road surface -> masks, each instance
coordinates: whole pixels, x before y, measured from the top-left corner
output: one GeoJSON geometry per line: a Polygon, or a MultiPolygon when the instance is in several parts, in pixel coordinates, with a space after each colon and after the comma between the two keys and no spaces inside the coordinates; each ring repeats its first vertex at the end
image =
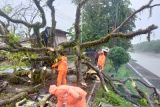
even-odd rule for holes
{"type": "Polygon", "coordinates": [[[145,68],[156,75],[160,77],[160,54],[156,54],[144,53],[130,53],[132,59],[136,60],[136,64],[137,63],[145,68]]]}

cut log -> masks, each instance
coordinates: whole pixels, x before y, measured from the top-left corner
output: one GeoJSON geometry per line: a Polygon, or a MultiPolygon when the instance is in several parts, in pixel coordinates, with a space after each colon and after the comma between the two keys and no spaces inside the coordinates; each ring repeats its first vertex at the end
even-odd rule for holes
{"type": "Polygon", "coordinates": [[[13,103],[16,101],[21,100],[26,97],[28,96],[28,94],[35,92],[41,87],[41,84],[37,85],[35,87],[27,89],[24,89],[23,91],[16,95],[10,98],[5,99],[0,101],[0,106],[3,107],[3,106],[8,104],[13,103]]]}
{"type": "Polygon", "coordinates": [[[4,82],[0,82],[0,92],[1,92],[8,86],[8,82],[6,81],[2,81],[4,82]]]}

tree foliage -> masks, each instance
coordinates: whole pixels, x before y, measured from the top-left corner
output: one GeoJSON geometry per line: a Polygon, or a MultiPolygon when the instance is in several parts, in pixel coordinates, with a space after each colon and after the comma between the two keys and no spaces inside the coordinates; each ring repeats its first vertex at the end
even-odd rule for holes
{"type": "Polygon", "coordinates": [[[135,51],[144,52],[149,52],[160,53],[160,40],[155,40],[148,42],[144,42],[134,45],[134,49],[135,51]]]}
{"type": "Polygon", "coordinates": [[[110,60],[111,60],[116,71],[118,71],[119,67],[123,64],[127,63],[128,62],[130,58],[129,54],[125,51],[126,50],[121,47],[115,47],[111,49],[108,56],[110,60]]]}
{"type": "MultiPolygon", "coordinates": [[[[101,73],[98,69],[82,56],[81,51],[83,51],[83,49],[88,48],[95,47],[103,44],[106,43],[113,38],[118,38],[116,37],[125,38],[132,38],[139,35],[145,34],[149,34],[154,30],[158,28],[157,26],[153,25],[151,25],[143,29],[140,29],[136,31],[131,32],[125,31],[120,30],[126,28],[128,29],[131,22],[135,15],[143,10],[148,9],[150,9],[156,6],[159,6],[160,4],[155,5],[153,2],[155,0],[151,0],[146,4],[141,7],[137,10],[132,13],[127,13],[126,11],[122,11],[125,13],[119,13],[126,17],[124,21],[120,22],[121,21],[116,21],[122,19],[119,17],[118,19],[118,12],[117,14],[113,12],[116,7],[117,11],[121,10],[124,4],[119,8],[117,8],[121,5],[120,0],[114,0],[114,3],[111,3],[112,0],[104,0],[103,3],[99,0],[100,1],[94,0],[81,0],[77,7],[76,13],[75,26],[74,25],[75,31],[75,38],[71,41],[66,42],[62,43],[55,47],[53,45],[50,47],[43,47],[41,40],[40,30],[46,27],[47,21],[48,21],[42,3],[44,2],[46,7],[48,7],[51,11],[52,33],[50,34],[51,38],[50,41],[54,40],[54,32],[56,24],[55,17],[55,10],[53,4],[54,0],[47,0],[46,2],[41,0],[31,0],[31,1],[40,14],[40,19],[42,20],[36,20],[36,22],[30,21],[32,22],[28,22],[28,21],[24,19],[16,18],[6,14],[5,12],[0,9],[0,16],[12,23],[18,24],[19,25],[23,25],[29,29],[31,30],[32,28],[35,38],[34,43],[36,43],[38,47],[32,47],[30,48],[24,47],[20,45],[12,46],[10,48],[10,44],[7,44],[7,46],[1,47],[0,46],[0,50],[7,51],[12,52],[10,53],[19,52],[24,52],[24,57],[27,56],[24,59],[19,55],[14,57],[18,57],[18,61],[22,59],[24,60],[22,61],[28,60],[31,64],[34,60],[35,62],[39,61],[43,61],[46,60],[50,63],[52,62],[48,60],[54,60],[53,56],[67,48],[72,48],[76,50],[75,54],[76,54],[75,62],[77,62],[76,66],[77,70],[77,77],[78,83],[82,83],[83,77],[83,73],[81,69],[81,63],[85,64],[86,65],[96,71],[101,81],[103,87],[106,89],[107,85],[108,84],[111,88],[111,90],[113,90],[122,97],[131,102],[134,104],[139,105],[138,102],[133,101],[132,98],[135,97],[137,98],[135,99],[139,99],[143,97],[142,94],[137,95],[133,95],[133,96],[126,90],[126,94],[124,95],[118,90],[115,87],[114,81],[116,81],[124,86],[125,85],[125,80],[123,83],[119,80],[113,80],[109,75],[101,73]],[[88,23],[83,21],[85,18],[85,8],[87,7],[88,4],[91,8],[87,8],[90,9],[93,14],[91,15],[98,15],[96,16],[92,16],[87,20],[93,20],[94,23],[90,22],[91,26],[85,27],[83,24],[88,23]],[[35,57],[32,58],[25,53],[26,51],[29,52],[33,52],[39,57],[33,58],[35,57]],[[80,38],[84,35],[91,37],[88,41],[84,41],[80,42],[80,38]],[[82,7],[84,9],[83,12],[82,21],[82,28],[80,27],[81,11],[82,7]],[[95,2],[96,5],[99,5],[92,9],[92,2],[95,2]],[[107,16],[105,17],[100,17],[104,15],[103,14],[101,14],[105,12],[108,11],[107,16]],[[90,33],[85,33],[83,33],[83,29],[90,31],[89,32],[90,33]],[[98,27],[96,28],[92,30],[90,30],[89,29],[96,26],[98,27]],[[109,9],[103,9],[106,7],[111,7],[113,8],[109,9]],[[88,1],[88,3],[84,8],[84,4],[88,1]],[[111,6],[117,3],[119,3],[114,7],[111,6]],[[108,26],[105,26],[107,23],[108,20],[109,22],[108,26]],[[103,28],[106,30],[101,30],[101,28],[103,28]],[[92,38],[96,38],[95,37],[97,38],[93,40],[92,38]],[[114,13],[109,13],[110,11],[114,13]],[[100,25],[104,25],[100,27],[99,28],[100,25]],[[94,34],[88,34],[91,33],[92,33],[93,32],[94,34]],[[112,18],[113,19],[108,19],[108,18],[112,18]],[[104,21],[102,20],[105,19],[104,21]],[[110,23],[113,22],[115,23],[110,23]],[[111,29],[114,28],[116,29],[111,29]],[[49,50],[49,55],[48,53],[49,50]]],[[[156,98],[159,102],[159,95],[155,87],[149,86],[146,87],[154,89],[154,93],[156,98]]],[[[2,35],[0,37],[4,39],[8,38],[8,36],[5,36],[10,32],[6,32],[8,33],[2,35]]],[[[134,80],[130,78],[126,80],[127,81],[134,80]]],[[[24,10],[29,10],[29,8],[34,7],[32,6],[24,10]]],[[[4,103],[0,103],[0,105],[4,105],[4,103]]],[[[8,103],[11,101],[4,101],[8,103]]],[[[37,66],[33,66],[34,69],[37,66]]],[[[137,80],[133,79],[135,80],[133,81],[139,81],[137,80]]],[[[128,0],[124,0],[122,1],[127,1],[128,0]]],[[[27,15],[25,14],[25,16],[29,16],[27,15]]],[[[37,15],[36,13],[35,18],[37,15]]],[[[37,63],[34,64],[38,65],[37,63]]],[[[146,86],[145,82],[144,85],[146,86]]],[[[105,91],[108,92],[108,90],[105,91]]],[[[1,20],[0,23],[2,22],[1,20]]]]}
{"type": "MultiPolygon", "coordinates": [[[[133,13],[133,9],[129,8],[130,3],[129,0],[91,0],[85,5],[82,11],[82,41],[84,42],[89,41],[96,40],[107,34],[108,34],[115,28],[122,23],[122,22],[129,14],[133,13]]],[[[111,47],[117,46],[121,46],[127,50],[131,43],[130,42],[128,39],[114,38],[115,39],[111,39],[109,45],[111,47]],[[123,44],[125,45],[122,45],[123,44]]],[[[131,19],[130,22],[125,25],[126,26],[122,28],[118,31],[122,32],[124,32],[133,31],[131,30],[135,27],[134,20],[135,22],[135,17],[131,19]]]]}
{"type": "Polygon", "coordinates": [[[10,4],[7,5],[2,8],[2,9],[6,14],[10,14],[12,11],[13,10],[10,4]]]}

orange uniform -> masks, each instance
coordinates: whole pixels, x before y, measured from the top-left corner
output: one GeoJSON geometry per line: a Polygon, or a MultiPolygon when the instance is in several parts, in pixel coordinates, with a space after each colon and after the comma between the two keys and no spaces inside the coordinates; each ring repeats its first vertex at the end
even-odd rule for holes
{"type": "Polygon", "coordinates": [[[87,93],[85,91],[78,87],[71,86],[65,85],[61,85],[57,87],[55,85],[51,85],[49,89],[49,92],[57,97],[58,101],[56,105],[56,107],[63,107],[65,105],[67,107],[86,107],[86,97],[87,93]]]}
{"type": "Polygon", "coordinates": [[[103,50],[102,52],[99,53],[99,55],[97,65],[100,70],[104,70],[104,68],[106,57],[104,54],[103,50]]]}
{"type": "Polygon", "coordinates": [[[63,84],[67,84],[67,80],[66,79],[68,67],[67,61],[67,57],[65,56],[61,56],[61,58],[59,62],[55,64],[52,65],[52,68],[58,67],[58,71],[57,84],[58,86],[63,84]]]}

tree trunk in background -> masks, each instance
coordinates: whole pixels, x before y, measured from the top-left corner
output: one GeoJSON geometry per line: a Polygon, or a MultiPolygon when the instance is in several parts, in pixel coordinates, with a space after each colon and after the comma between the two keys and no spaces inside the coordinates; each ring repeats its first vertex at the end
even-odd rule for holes
{"type": "Polygon", "coordinates": [[[37,44],[33,44],[37,47],[42,47],[42,40],[40,36],[39,29],[40,28],[34,28],[34,33],[36,37],[37,44]]]}
{"type": "MultiPolygon", "coordinates": [[[[81,71],[81,59],[80,54],[81,56],[80,49],[80,45],[77,45],[76,48],[77,61],[76,64],[77,78],[77,84],[85,80],[83,80],[83,75],[81,71]]],[[[79,43],[78,42],[78,44],[79,44],[79,43]]]]}

